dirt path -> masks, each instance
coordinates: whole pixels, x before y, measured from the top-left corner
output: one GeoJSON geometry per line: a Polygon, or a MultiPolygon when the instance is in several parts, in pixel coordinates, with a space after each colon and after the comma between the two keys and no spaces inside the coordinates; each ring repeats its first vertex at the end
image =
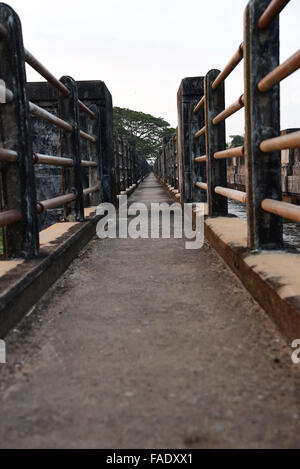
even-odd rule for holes
{"type": "MultiPolygon", "coordinates": [[[[300,447],[300,368],[290,362],[291,349],[286,346],[263,311],[251,298],[236,278],[206,244],[200,251],[186,251],[183,240],[101,240],[95,239],[37,306],[35,310],[7,339],[9,365],[0,365],[0,448],[163,448],[300,447]]],[[[151,175],[133,196],[138,201],[167,201],[166,194],[151,175]]]]}

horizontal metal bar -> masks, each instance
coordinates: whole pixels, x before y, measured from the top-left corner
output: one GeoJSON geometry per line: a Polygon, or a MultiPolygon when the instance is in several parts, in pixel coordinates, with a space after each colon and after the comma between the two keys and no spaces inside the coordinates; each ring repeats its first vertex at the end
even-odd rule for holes
{"type": "Polygon", "coordinates": [[[75,194],[70,194],[64,195],[54,198],[50,199],[40,202],[38,202],[37,207],[37,209],[38,213],[42,213],[44,211],[62,206],[66,204],[70,203],[76,199],[76,198],[75,194]]]}
{"type": "Polygon", "coordinates": [[[198,164],[199,163],[203,163],[207,161],[207,157],[206,155],[204,156],[196,157],[194,160],[194,162],[198,164]]]}
{"type": "Polygon", "coordinates": [[[36,105],[31,102],[29,102],[29,106],[30,114],[38,118],[48,122],[66,131],[72,132],[72,127],[70,124],[63,120],[52,114],[40,107],[36,105]]]}
{"type": "Polygon", "coordinates": [[[80,131],[80,137],[89,141],[93,143],[96,143],[96,138],[92,136],[81,130],[80,131]]]}
{"type": "Polygon", "coordinates": [[[300,131],[295,132],[283,135],[273,138],[265,140],[260,144],[260,150],[265,153],[282,150],[296,148],[300,148],[300,131]]]}
{"type": "Polygon", "coordinates": [[[239,99],[232,104],[219,114],[212,120],[213,125],[216,125],[223,121],[244,107],[244,95],[241,95],[239,99]]]}
{"type": "Polygon", "coordinates": [[[85,196],[91,193],[98,192],[100,189],[100,185],[98,184],[96,185],[83,190],[83,195],[85,196]]]}
{"type": "Polygon", "coordinates": [[[236,67],[241,61],[243,58],[243,43],[242,43],[237,51],[225,67],[220,73],[212,84],[212,89],[215,90],[229,75],[236,67]]]}
{"type": "MultiPolygon", "coordinates": [[[[26,62],[42,76],[55,88],[65,96],[70,96],[70,90],[62,83],[37,59],[26,49],[24,49],[26,62]]],[[[93,111],[92,111],[80,100],[78,100],[78,104],[80,109],[94,119],[96,117],[93,111]]]]}
{"type": "Polygon", "coordinates": [[[244,146],[239,146],[241,147],[237,147],[229,149],[222,151],[217,152],[213,155],[215,159],[224,159],[238,157],[244,157],[244,146]]]}
{"type": "Polygon", "coordinates": [[[78,104],[80,109],[84,112],[89,115],[90,118],[95,119],[96,117],[95,113],[88,108],[81,100],[78,100],[78,104]]]}
{"type": "Polygon", "coordinates": [[[206,191],[208,190],[208,186],[207,183],[200,182],[196,182],[195,185],[198,189],[201,189],[206,191]]]}
{"type": "Polygon", "coordinates": [[[194,114],[197,114],[199,111],[203,106],[205,102],[205,96],[203,96],[194,109],[194,114]]]}
{"type": "Polygon", "coordinates": [[[278,83],[289,76],[293,73],[300,68],[300,48],[297,52],[267,75],[258,83],[258,89],[262,92],[268,91],[271,87],[278,83]]]}
{"type": "Polygon", "coordinates": [[[13,92],[6,87],[1,84],[0,82],[0,94],[2,97],[5,92],[5,97],[6,103],[9,103],[13,101],[14,97],[13,92]]]}
{"type": "Polygon", "coordinates": [[[216,187],[215,188],[215,193],[216,193],[227,198],[229,198],[240,202],[244,204],[246,204],[247,196],[245,192],[240,191],[223,187],[218,186],[216,187]]]}
{"type": "Polygon", "coordinates": [[[74,164],[72,159],[68,158],[58,157],[52,156],[36,153],[35,152],[33,156],[34,160],[34,164],[40,164],[53,166],[72,167],[74,164]]]}
{"type": "Polygon", "coordinates": [[[296,222],[300,222],[300,206],[299,206],[285,202],[275,200],[271,199],[264,199],[261,205],[263,210],[269,213],[271,213],[296,222]]]}
{"type": "Polygon", "coordinates": [[[265,11],[261,16],[258,22],[258,26],[260,29],[264,29],[268,27],[269,25],[274,19],[283,9],[289,2],[291,0],[272,0],[271,2],[265,11]]]}
{"type": "Polygon", "coordinates": [[[82,166],[85,167],[94,167],[94,168],[98,167],[98,164],[96,162],[87,160],[82,160],[81,163],[82,166]]]}
{"type": "Polygon", "coordinates": [[[18,160],[18,153],[14,151],[5,149],[4,148],[0,148],[0,162],[5,162],[10,163],[14,162],[18,160]]]}
{"type": "Polygon", "coordinates": [[[199,138],[201,136],[206,133],[206,126],[205,126],[201,129],[195,134],[195,138],[199,138]]]}
{"type": "Polygon", "coordinates": [[[17,210],[7,210],[9,211],[0,212],[0,226],[1,228],[12,224],[16,223],[21,220],[22,216],[20,212],[17,210]]]}
{"type": "Polygon", "coordinates": [[[65,96],[69,96],[70,92],[66,86],[62,83],[37,59],[25,48],[24,50],[25,54],[25,61],[42,76],[55,88],[65,96]]]}

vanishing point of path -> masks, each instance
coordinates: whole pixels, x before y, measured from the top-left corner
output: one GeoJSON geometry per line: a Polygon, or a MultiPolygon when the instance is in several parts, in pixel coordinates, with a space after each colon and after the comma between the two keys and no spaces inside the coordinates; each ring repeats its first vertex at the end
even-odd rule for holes
{"type": "MultiPolygon", "coordinates": [[[[300,447],[300,373],[290,360],[291,349],[286,346],[270,320],[211,248],[207,244],[199,251],[185,251],[185,240],[99,240],[95,238],[25,320],[7,337],[8,365],[0,367],[0,448],[161,448],[300,447]]],[[[168,201],[168,195],[151,174],[134,194],[131,200],[150,203],[168,201]]]]}

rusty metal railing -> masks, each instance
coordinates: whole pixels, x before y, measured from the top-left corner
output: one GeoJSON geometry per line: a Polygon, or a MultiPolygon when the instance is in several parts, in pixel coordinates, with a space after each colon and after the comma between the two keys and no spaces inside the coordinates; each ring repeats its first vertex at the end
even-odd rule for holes
{"type": "MultiPolygon", "coordinates": [[[[39,239],[37,214],[58,207],[64,207],[65,218],[84,222],[84,199],[92,193],[96,192],[94,184],[93,190],[84,190],[82,168],[86,168],[90,173],[89,179],[95,181],[100,179],[98,152],[97,148],[89,152],[89,160],[83,158],[79,139],[83,139],[95,146],[99,145],[98,137],[79,129],[79,110],[85,112],[87,116],[98,123],[99,119],[99,111],[93,111],[79,100],[76,82],[67,76],[59,80],[23,46],[22,33],[18,16],[9,6],[0,3],[0,69],[1,83],[5,83],[5,102],[1,104],[2,127],[1,138],[4,147],[0,149],[0,162],[4,165],[2,175],[6,182],[0,185],[4,191],[4,206],[0,216],[0,225],[4,230],[6,253],[8,257],[33,257],[39,254],[39,239]],[[57,92],[58,116],[52,113],[35,103],[28,100],[25,92],[26,84],[25,66],[24,57],[27,64],[34,68],[57,92]],[[63,179],[63,195],[41,202],[36,202],[34,165],[44,165],[61,167],[63,179]],[[60,132],[60,156],[46,155],[32,151],[32,137],[29,116],[42,120],[58,128],[60,132]]],[[[98,197],[93,199],[95,205],[101,201],[101,184],[97,184],[98,197]]]]}
{"type": "MultiPolygon", "coordinates": [[[[289,2],[288,0],[251,0],[246,7],[244,18],[244,41],[222,71],[210,70],[205,77],[183,79],[178,95],[179,133],[181,137],[179,143],[180,190],[183,202],[195,202],[204,200],[202,194],[207,194],[209,217],[228,216],[228,199],[235,200],[247,206],[248,246],[253,249],[280,249],[283,245],[283,218],[300,223],[300,206],[282,201],[281,170],[281,151],[300,148],[300,131],[293,131],[283,134],[280,130],[280,82],[300,68],[300,49],[280,65],[279,60],[279,14],[289,2]],[[245,116],[245,145],[233,148],[226,148],[225,127],[227,119],[244,108],[245,116]],[[229,106],[225,107],[225,82],[232,72],[243,59],[244,65],[244,92],[240,98],[229,106]],[[246,177],[246,192],[227,187],[227,166],[234,157],[244,160],[246,177]],[[200,124],[195,128],[196,117],[200,124]],[[193,135],[195,142],[190,142],[193,135]]],[[[155,170],[159,177],[170,170],[161,157],[156,164],[155,170]]]]}
{"type": "Polygon", "coordinates": [[[1,97],[5,96],[5,103],[1,102],[0,127],[0,181],[1,195],[0,228],[3,229],[6,258],[22,257],[33,258],[39,254],[39,214],[58,208],[63,210],[64,220],[81,222],[85,221],[85,208],[97,206],[102,200],[117,203],[117,193],[121,194],[121,180],[125,189],[135,187],[148,171],[148,165],[144,158],[138,153],[132,143],[125,146],[126,154],[120,152],[124,165],[115,166],[106,155],[113,155],[113,141],[109,141],[109,137],[112,133],[112,106],[111,101],[106,104],[101,103],[101,115],[99,98],[88,99],[84,91],[79,100],[79,84],[67,76],[58,79],[30,52],[24,47],[20,19],[14,10],[4,3],[0,3],[0,89],[1,97]],[[62,194],[42,201],[37,201],[36,190],[36,168],[42,166],[60,168],[62,194]],[[31,67],[45,79],[53,100],[53,106],[46,106],[43,100],[36,95],[28,100],[28,87],[25,64],[31,67]],[[58,155],[48,154],[32,148],[40,145],[41,128],[54,128],[48,131],[57,139],[58,155]],[[120,170],[126,172],[126,177],[120,180],[120,170]],[[37,138],[33,139],[33,130],[38,132],[37,138]],[[101,146],[101,138],[107,139],[101,146]],[[47,124],[39,124],[38,120],[47,124]]]}
{"type": "Polygon", "coordinates": [[[164,137],[163,140],[162,151],[158,157],[155,163],[154,170],[159,177],[161,183],[166,185],[170,193],[178,202],[181,198],[180,187],[180,164],[178,150],[178,137],[177,133],[169,137],[164,137]]]}

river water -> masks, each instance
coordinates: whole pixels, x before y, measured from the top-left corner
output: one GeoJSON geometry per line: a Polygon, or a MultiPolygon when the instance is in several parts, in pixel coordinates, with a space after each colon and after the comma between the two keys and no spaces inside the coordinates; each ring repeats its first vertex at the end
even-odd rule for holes
{"type": "MultiPolygon", "coordinates": [[[[295,223],[287,221],[284,221],[284,241],[290,246],[296,248],[300,253],[300,224],[295,223]]],[[[246,220],[247,218],[245,205],[233,200],[229,200],[229,213],[237,216],[242,219],[246,220]]]]}

